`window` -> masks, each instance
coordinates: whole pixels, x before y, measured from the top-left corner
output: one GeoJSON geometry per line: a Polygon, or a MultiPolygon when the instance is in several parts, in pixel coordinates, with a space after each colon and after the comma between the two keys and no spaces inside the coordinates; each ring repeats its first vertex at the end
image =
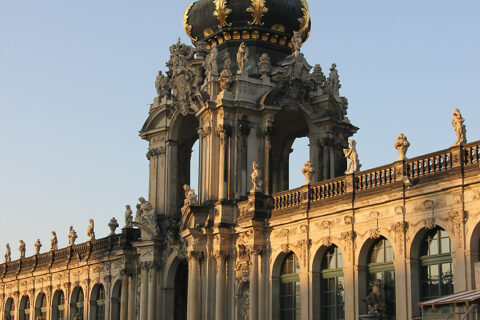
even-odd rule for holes
{"type": "Polygon", "coordinates": [[[94,320],[104,320],[105,318],[105,290],[103,286],[104,285],[98,285],[94,288],[93,292],[94,294],[93,298],[92,305],[94,320]]]}
{"type": "Polygon", "coordinates": [[[19,314],[20,320],[30,320],[30,301],[28,297],[29,296],[23,296],[21,300],[19,314]]]}
{"type": "Polygon", "coordinates": [[[341,320],[345,319],[344,302],[344,286],[343,263],[343,259],[341,251],[335,246],[331,246],[324,255],[321,266],[321,274],[322,278],[321,283],[321,309],[322,319],[331,320],[341,320]]]}
{"type": "Polygon", "coordinates": [[[300,277],[299,279],[300,265],[295,253],[289,253],[283,262],[281,274],[280,303],[280,315],[282,320],[291,320],[300,319],[300,277]]]}
{"type": "Polygon", "coordinates": [[[14,320],[15,318],[15,309],[14,302],[12,298],[8,298],[5,307],[5,320],[14,320]]]}
{"type": "Polygon", "coordinates": [[[395,303],[395,274],[393,261],[394,259],[393,249],[390,241],[382,237],[376,241],[370,252],[369,258],[368,271],[369,290],[371,290],[371,281],[380,280],[385,293],[385,300],[387,309],[386,312],[390,317],[391,319],[395,319],[396,312],[395,303]]]}
{"type": "Polygon", "coordinates": [[[52,319],[55,320],[64,320],[65,318],[65,297],[63,291],[60,290],[56,291],[56,292],[54,296],[52,308],[52,319]]]}
{"type": "Polygon", "coordinates": [[[37,319],[39,317],[46,319],[47,307],[47,303],[45,294],[42,293],[38,295],[35,309],[35,319],[37,319]]]}
{"type": "Polygon", "coordinates": [[[451,241],[446,231],[440,228],[437,228],[427,233],[423,241],[421,251],[421,298],[423,301],[446,295],[453,293],[453,287],[454,281],[453,276],[451,251],[451,241]]]}
{"type": "Polygon", "coordinates": [[[83,288],[78,287],[76,288],[75,288],[72,295],[71,308],[71,313],[73,317],[77,314],[83,318],[84,306],[84,293],[82,289],[83,288]]]}

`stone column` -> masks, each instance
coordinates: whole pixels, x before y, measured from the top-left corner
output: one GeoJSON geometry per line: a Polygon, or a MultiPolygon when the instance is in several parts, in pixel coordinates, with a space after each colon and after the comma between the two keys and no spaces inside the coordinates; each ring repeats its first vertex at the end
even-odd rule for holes
{"type": "Polygon", "coordinates": [[[198,320],[199,316],[199,283],[200,279],[199,274],[199,263],[200,253],[196,252],[190,252],[188,256],[189,264],[188,294],[188,298],[187,315],[187,320],[198,320]]]}
{"type": "Polygon", "coordinates": [[[121,287],[120,308],[120,320],[128,320],[128,276],[124,271],[122,272],[121,287]]]}
{"type": "Polygon", "coordinates": [[[131,277],[129,277],[128,290],[129,290],[128,305],[128,320],[135,320],[135,316],[136,310],[135,303],[136,291],[135,280],[136,276],[134,275],[131,277]]]}
{"type": "Polygon", "coordinates": [[[147,316],[148,308],[148,264],[144,262],[141,266],[141,278],[140,299],[140,320],[148,320],[148,314],[147,316]]]}
{"type": "Polygon", "coordinates": [[[149,272],[148,294],[148,320],[155,320],[156,318],[156,277],[157,279],[156,273],[156,269],[155,265],[152,265],[149,272]]]}
{"type": "Polygon", "coordinates": [[[225,319],[225,312],[226,298],[225,300],[226,293],[225,289],[226,283],[225,281],[226,277],[226,255],[219,251],[216,255],[217,270],[216,279],[216,283],[215,316],[215,320],[221,320],[225,319]]]}
{"type": "Polygon", "coordinates": [[[254,249],[251,252],[252,266],[250,276],[250,284],[249,291],[250,289],[249,298],[249,320],[257,320],[258,316],[258,251],[254,249]]]}
{"type": "Polygon", "coordinates": [[[229,171],[228,158],[229,146],[230,126],[223,124],[218,126],[216,131],[219,137],[220,146],[220,150],[218,158],[219,160],[219,167],[218,171],[219,173],[218,177],[219,185],[219,199],[224,200],[228,199],[228,169],[229,171]]]}

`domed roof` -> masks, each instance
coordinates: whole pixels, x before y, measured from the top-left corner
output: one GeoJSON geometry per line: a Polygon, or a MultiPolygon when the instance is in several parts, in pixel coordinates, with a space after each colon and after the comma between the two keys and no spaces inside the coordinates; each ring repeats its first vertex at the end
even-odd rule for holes
{"type": "Polygon", "coordinates": [[[278,45],[292,47],[291,40],[294,31],[301,31],[303,40],[306,41],[310,32],[311,25],[309,8],[306,0],[199,0],[189,5],[185,11],[184,20],[185,31],[193,42],[204,41],[210,46],[214,46],[232,40],[256,39],[278,45]]]}

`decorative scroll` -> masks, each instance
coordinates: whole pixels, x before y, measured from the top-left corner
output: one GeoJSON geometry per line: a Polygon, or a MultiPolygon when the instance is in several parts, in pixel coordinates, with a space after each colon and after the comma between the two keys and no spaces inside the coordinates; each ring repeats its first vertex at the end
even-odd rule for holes
{"type": "Polygon", "coordinates": [[[264,14],[268,13],[269,9],[265,7],[265,1],[267,0],[251,0],[251,6],[246,9],[247,12],[251,13],[253,21],[248,22],[249,25],[259,25],[263,26],[264,24],[261,20],[264,14]]]}
{"type": "Polygon", "coordinates": [[[199,39],[192,37],[191,33],[192,29],[192,26],[188,24],[188,20],[190,11],[193,6],[196,3],[194,2],[190,4],[185,11],[183,19],[183,25],[187,35],[193,42],[195,42],[199,39]]]}
{"type": "Polygon", "coordinates": [[[220,23],[217,27],[222,28],[226,26],[231,26],[232,24],[227,22],[228,15],[232,13],[232,9],[226,7],[226,0],[213,0],[216,9],[213,14],[216,16],[220,23]]]}
{"type": "Polygon", "coordinates": [[[299,20],[300,26],[299,32],[303,32],[308,28],[310,20],[309,6],[306,0],[300,0],[302,7],[303,17],[297,19],[299,20]]]}

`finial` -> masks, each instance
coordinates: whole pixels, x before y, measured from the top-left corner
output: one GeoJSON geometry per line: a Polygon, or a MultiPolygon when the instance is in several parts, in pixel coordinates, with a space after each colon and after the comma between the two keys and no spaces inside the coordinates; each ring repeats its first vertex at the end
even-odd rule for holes
{"type": "Polygon", "coordinates": [[[305,177],[306,182],[305,183],[304,185],[308,185],[311,184],[312,174],[313,176],[314,170],[314,169],[310,161],[307,161],[301,171],[305,177]]]}
{"type": "Polygon", "coordinates": [[[114,216],[110,221],[108,225],[111,231],[110,236],[116,235],[115,234],[116,229],[120,226],[119,225],[118,222],[114,216]]]}
{"type": "Polygon", "coordinates": [[[399,154],[399,159],[398,157],[397,161],[402,161],[406,159],[406,154],[410,145],[410,144],[406,136],[402,133],[397,137],[397,139],[394,145],[397,150],[399,154]]]}

